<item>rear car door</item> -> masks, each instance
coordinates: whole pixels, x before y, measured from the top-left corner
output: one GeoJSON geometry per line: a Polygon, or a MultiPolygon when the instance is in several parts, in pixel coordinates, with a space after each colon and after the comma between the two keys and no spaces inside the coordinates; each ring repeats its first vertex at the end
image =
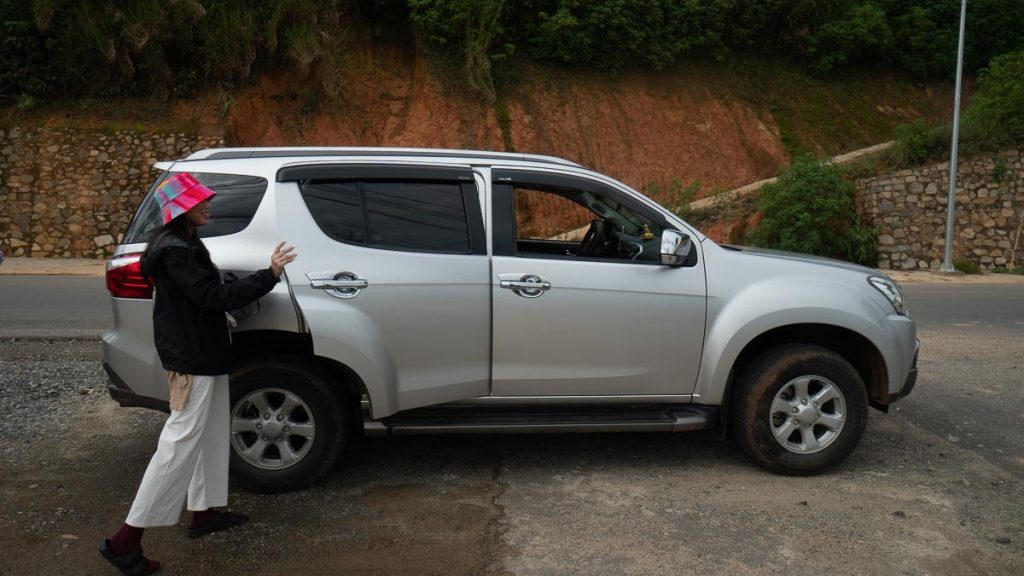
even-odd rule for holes
{"type": "Polygon", "coordinates": [[[315,353],[345,363],[364,381],[376,418],[402,410],[488,394],[490,363],[490,311],[489,268],[477,180],[469,167],[381,164],[319,164],[281,168],[277,176],[279,235],[295,245],[299,257],[287,268],[287,277],[312,336],[315,353]]]}
{"type": "Polygon", "coordinates": [[[671,224],[655,209],[620,189],[588,177],[535,170],[495,169],[492,174],[493,270],[493,353],[492,394],[496,396],[558,396],[689,395],[695,383],[703,344],[707,286],[696,242],[692,260],[680,268],[660,264],[660,235],[671,224]]]}
{"type": "MultiPolygon", "coordinates": [[[[159,206],[153,191],[164,179],[180,172],[184,164],[178,164],[156,180],[143,200],[114,255],[108,263],[107,286],[111,295],[113,326],[103,337],[104,366],[115,384],[111,394],[125,405],[141,405],[166,409],[168,390],[166,377],[153,342],[152,307],[152,289],[139,270],[139,259],[151,234],[163,225],[159,206]]],[[[259,228],[257,213],[268,187],[268,180],[263,177],[234,172],[231,167],[219,166],[214,163],[191,164],[189,172],[201,183],[218,193],[212,200],[209,224],[198,229],[216,264],[224,271],[236,271],[239,277],[266,263],[266,253],[263,247],[253,249],[253,228],[259,228]]],[[[263,298],[264,311],[243,324],[240,329],[255,329],[284,326],[295,327],[296,319],[287,291],[275,291],[263,298]]]]}

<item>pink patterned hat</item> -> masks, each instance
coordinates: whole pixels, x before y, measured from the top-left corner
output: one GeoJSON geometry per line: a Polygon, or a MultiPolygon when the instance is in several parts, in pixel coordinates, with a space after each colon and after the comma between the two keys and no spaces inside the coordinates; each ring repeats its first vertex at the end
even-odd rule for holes
{"type": "Polygon", "coordinates": [[[189,173],[179,173],[161,182],[156,191],[156,196],[162,213],[163,223],[166,224],[205,200],[214,196],[216,193],[201,184],[189,173]]]}

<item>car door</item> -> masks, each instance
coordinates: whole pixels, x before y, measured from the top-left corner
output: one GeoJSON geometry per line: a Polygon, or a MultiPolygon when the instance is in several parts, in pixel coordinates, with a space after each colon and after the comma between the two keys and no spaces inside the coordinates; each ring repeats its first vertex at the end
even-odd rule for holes
{"type": "Polygon", "coordinates": [[[293,242],[299,257],[287,267],[288,280],[310,330],[315,353],[336,360],[351,368],[364,383],[376,418],[401,410],[483,395],[489,393],[490,349],[490,317],[489,268],[478,188],[469,167],[320,164],[283,168],[278,174],[279,237],[293,242]]]}
{"type": "Polygon", "coordinates": [[[627,192],[593,178],[538,170],[493,169],[492,236],[493,351],[492,396],[555,396],[690,395],[695,384],[703,342],[706,305],[705,277],[699,255],[680,268],[660,264],[660,233],[669,226],[664,216],[627,192]]]}

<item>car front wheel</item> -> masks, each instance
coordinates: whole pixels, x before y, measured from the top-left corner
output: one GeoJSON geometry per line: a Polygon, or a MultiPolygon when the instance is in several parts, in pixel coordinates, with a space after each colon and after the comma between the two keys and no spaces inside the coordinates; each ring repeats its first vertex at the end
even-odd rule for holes
{"type": "Polygon", "coordinates": [[[832,351],[818,346],[801,344],[789,344],[766,350],[740,372],[732,398],[732,434],[744,451],[756,462],[779,474],[806,475],[818,473],[844,460],[857,446],[865,428],[867,416],[867,395],[860,375],[844,358],[832,351]]]}
{"type": "Polygon", "coordinates": [[[347,440],[345,414],[340,396],[327,373],[312,366],[304,366],[287,361],[266,361],[246,364],[231,376],[231,472],[234,479],[247,487],[258,491],[275,492],[297,489],[313,483],[329,471],[336,461],[347,440]]]}

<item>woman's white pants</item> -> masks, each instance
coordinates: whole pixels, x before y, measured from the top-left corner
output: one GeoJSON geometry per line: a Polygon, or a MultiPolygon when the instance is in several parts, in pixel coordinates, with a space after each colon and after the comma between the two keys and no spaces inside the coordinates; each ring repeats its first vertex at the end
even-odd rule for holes
{"type": "Polygon", "coordinates": [[[229,388],[227,375],[209,376],[195,375],[187,404],[182,411],[172,411],[166,422],[159,438],[158,447],[147,468],[126,521],[129,525],[140,528],[174,525],[178,522],[186,496],[189,511],[200,511],[227,505],[229,453],[230,448],[229,427],[229,388]]]}

